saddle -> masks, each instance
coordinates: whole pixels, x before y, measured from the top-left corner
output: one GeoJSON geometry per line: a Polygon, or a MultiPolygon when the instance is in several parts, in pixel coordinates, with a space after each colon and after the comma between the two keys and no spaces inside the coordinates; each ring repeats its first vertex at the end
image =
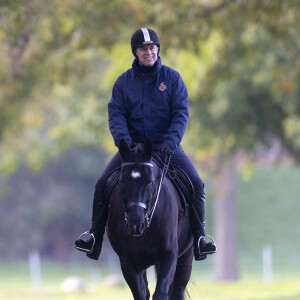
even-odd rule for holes
{"type": "MultiPolygon", "coordinates": [[[[171,182],[172,182],[178,193],[180,197],[181,203],[184,210],[186,210],[188,206],[188,203],[192,203],[195,195],[194,188],[192,183],[189,177],[184,170],[183,170],[179,167],[172,164],[170,164],[166,175],[171,182]]],[[[159,167],[159,168],[163,169],[164,163],[161,157],[155,152],[153,156],[153,160],[159,167]]]]}
{"type": "Polygon", "coordinates": [[[112,192],[119,180],[121,172],[121,167],[119,167],[111,172],[109,176],[107,178],[104,187],[104,197],[106,202],[109,202],[112,192]]]}
{"type": "MultiPolygon", "coordinates": [[[[193,185],[189,177],[182,169],[177,166],[170,164],[166,175],[173,184],[177,191],[180,197],[181,203],[184,210],[188,208],[188,203],[194,202],[193,201],[195,194],[193,185]]],[[[121,166],[113,171],[111,173],[108,177],[105,183],[104,188],[104,196],[106,201],[109,201],[113,190],[117,183],[118,183],[121,171],[121,166]]],[[[161,169],[163,169],[164,163],[161,158],[157,153],[154,153],[153,160],[158,166],[161,169]]]]}

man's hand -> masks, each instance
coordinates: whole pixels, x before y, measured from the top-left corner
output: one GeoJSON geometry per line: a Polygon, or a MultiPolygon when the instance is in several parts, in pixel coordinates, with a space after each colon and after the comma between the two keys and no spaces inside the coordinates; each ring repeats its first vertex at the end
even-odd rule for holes
{"type": "Polygon", "coordinates": [[[166,155],[172,155],[173,153],[173,151],[170,147],[166,142],[164,142],[159,150],[160,152],[166,155]]]}

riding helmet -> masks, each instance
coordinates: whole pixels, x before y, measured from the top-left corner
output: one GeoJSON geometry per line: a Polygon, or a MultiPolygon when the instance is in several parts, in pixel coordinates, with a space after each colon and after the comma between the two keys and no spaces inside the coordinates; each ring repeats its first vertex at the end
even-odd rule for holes
{"type": "MultiPolygon", "coordinates": [[[[146,28],[142,28],[138,30],[132,35],[131,42],[131,47],[133,55],[136,56],[135,51],[136,48],[139,47],[146,45],[157,45],[160,49],[160,44],[158,36],[154,30],[146,28]]],[[[158,48],[158,52],[159,54],[159,50],[158,48]]]]}

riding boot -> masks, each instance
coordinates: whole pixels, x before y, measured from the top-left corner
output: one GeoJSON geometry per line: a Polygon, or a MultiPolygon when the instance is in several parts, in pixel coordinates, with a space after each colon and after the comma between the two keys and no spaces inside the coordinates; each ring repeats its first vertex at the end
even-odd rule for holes
{"type": "Polygon", "coordinates": [[[98,197],[103,193],[99,193],[96,188],[94,196],[93,212],[92,223],[91,229],[88,231],[83,233],[75,242],[75,248],[81,251],[86,252],[88,257],[97,261],[101,253],[103,238],[108,217],[108,205],[105,201],[103,196],[98,197]],[[83,239],[84,236],[88,236],[88,239],[83,239]]]}
{"type": "Polygon", "coordinates": [[[195,196],[194,202],[189,205],[190,223],[191,224],[194,241],[194,255],[196,261],[206,259],[208,254],[216,253],[216,246],[213,239],[209,236],[205,234],[205,192],[201,193],[195,196]],[[210,238],[212,242],[206,242],[205,238],[206,236],[210,238]]]}

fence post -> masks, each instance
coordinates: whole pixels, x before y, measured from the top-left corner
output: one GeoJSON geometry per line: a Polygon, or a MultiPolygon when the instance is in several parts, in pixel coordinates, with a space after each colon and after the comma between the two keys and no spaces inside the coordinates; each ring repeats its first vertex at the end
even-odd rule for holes
{"type": "Polygon", "coordinates": [[[33,250],[29,252],[29,267],[30,271],[31,285],[35,287],[37,286],[41,286],[41,271],[40,254],[38,250],[33,250]]]}
{"type": "Polygon", "coordinates": [[[270,245],[265,245],[263,248],[263,282],[266,284],[268,284],[272,282],[273,278],[273,255],[272,246],[270,245]]]}

